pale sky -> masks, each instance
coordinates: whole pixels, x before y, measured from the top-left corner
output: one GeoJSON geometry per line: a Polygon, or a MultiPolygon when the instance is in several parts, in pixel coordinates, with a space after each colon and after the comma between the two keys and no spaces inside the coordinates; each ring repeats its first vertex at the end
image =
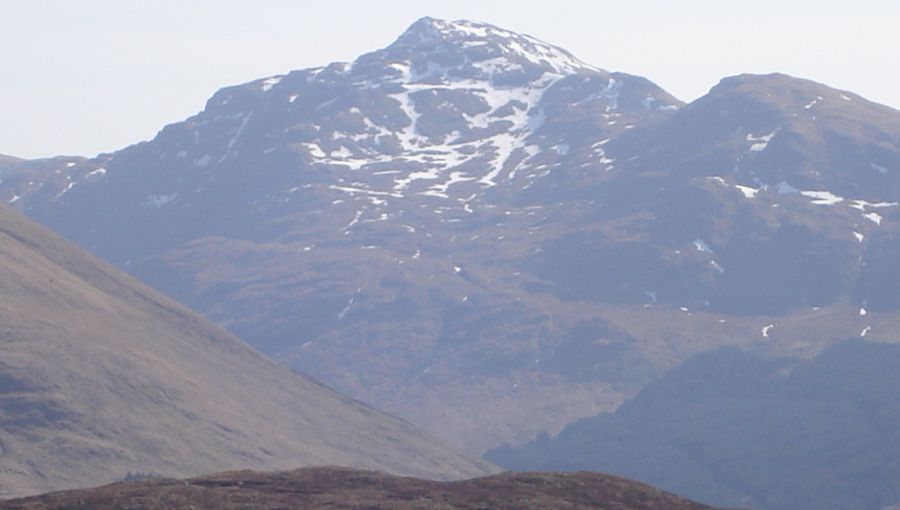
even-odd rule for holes
{"type": "Polygon", "coordinates": [[[783,72],[852,91],[877,102],[900,109],[900,0],[815,1],[805,0],[567,0],[517,1],[463,0],[302,1],[272,0],[261,2],[222,0],[0,0],[0,153],[29,158],[66,154],[90,156],[152,138],[164,125],[184,119],[202,109],[207,98],[218,88],[288,71],[354,59],[357,55],[389,45],[407,26],[422,16],[483,21],[528,34],[567,49],[582,60],[601,68],[645,76],[684,101],[695,100],[725,76],[743,73],[783,72]]]}

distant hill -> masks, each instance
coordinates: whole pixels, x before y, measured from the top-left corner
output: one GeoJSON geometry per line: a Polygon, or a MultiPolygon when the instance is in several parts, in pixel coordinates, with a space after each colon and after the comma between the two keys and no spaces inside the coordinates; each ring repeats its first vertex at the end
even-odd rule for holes
{"type": "Polygon", "coordinates": [[[443,483],[385,475],[380,473],[328,468],[311,468],[281,473],[233,472],[185,480],[156,480],[115,484],[94,489],[55,493],[21,500],[0,502],[0,510],[59,510],[75,508],[153,510],[163,508],[175,510],[292,509],[366,509],[372,510],[439,509],[553,510],[558,509],[649,510],[713,510],[708,507],[630,480],[594,473],[560,474],[535,473],[498,475],[459,482],[443,483]]]}
{"type": "Polygon", "coordinates": [[[134,471],[179,477],[236,468],[283,469],[322,464],[353,466],[440,479],[463,478],[493,472],[490,465],[455,454],[404,421],[373,410],[266,359],[222,329],[72,245],[10,209],[0,205],[0,498],[107,483],[134,471]]]}
{"type": "Polygon", "coordinates": [[[504,467],[526,470],[602,470],[638,479],[710,504],[777,510],[805,508],[844,510],[879,510],[900,503],[900,426],[900,344],[880,344],[851,339],[828,349],[806,363],[782,358],[772,359],[731,348],[696,356],[651,385],[613,414],[604,414],[569,425],[555,438],[544,436],[520,448],[497,448],[485,456],[504,467]]]}

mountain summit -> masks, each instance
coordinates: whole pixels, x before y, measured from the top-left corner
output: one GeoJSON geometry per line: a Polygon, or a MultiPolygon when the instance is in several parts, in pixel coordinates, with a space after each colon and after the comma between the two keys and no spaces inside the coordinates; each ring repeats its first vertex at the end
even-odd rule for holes
{"type": "Polygon", "coordinates": [[[535,70],[563,75],[575,74],[581,71],[597,71],[598,69],[582,62],[567,51],[529,36],[512,32],[484,23],[469,21],[447,21],[426,17],[416,22],[391,45],[381,52],[385,58],[412,60],[419,64],[432,63],[435,67],[441,63],[451,66],[460,64],[462,60],[468,60],[465,65],[479,68],[484,71],[497,74],[534,71],[535,70]]]}

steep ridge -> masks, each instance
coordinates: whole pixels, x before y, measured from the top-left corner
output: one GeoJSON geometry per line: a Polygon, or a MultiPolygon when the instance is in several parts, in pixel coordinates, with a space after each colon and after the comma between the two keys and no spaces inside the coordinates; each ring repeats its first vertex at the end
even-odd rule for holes
{"type": "Polygon", "coordinates": [[[0,509],[14,510],[64,509],[79,505],[98,510],[128,508],[135,510],[165,508],[169,509],[222,510],[246,508],[249,501],[254,509],[397,509],[524,509],[546,510],[575,508],[617,510],[702,510],[711,508],[630,480],[593,473],[561,474],[538,473],[516,474],[508,473],[458,482],[443,483],[384,475],[380,473],[328,468],[308,468],[290,472],[276,473],[237,472],[225,473],[186,480],[162,480],[116,484],[85,491],[64,492],[0,503],[0,509]]]}
{"type": "Polygon", "coordinates": [[[217,470],[251,467],[277,469],[326,464],[366,467],[433,478],[462,478],[490,472],[492,467],[453,453],[399,419],[379,413],[263,358],[236,338],[165,297],[90,256],[6,207],[0,207],[0,498],[109,482],[134,472],[184,476],[217,470]]]}

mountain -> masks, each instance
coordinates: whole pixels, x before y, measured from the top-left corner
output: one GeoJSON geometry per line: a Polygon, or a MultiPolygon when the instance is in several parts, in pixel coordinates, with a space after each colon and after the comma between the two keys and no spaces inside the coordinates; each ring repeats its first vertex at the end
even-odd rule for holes
{"type": "Polygon", "coordinates": [[[396,473],[437,478],[463,478],[491,472],[493,467],[451,452],[404,421],[376,411],[266,359],[223,330],[70,244],[7,207],[0,206],[0,498],[111,482],[133,472],[183,476],[236,468],[285,469],[308,465],[333,464],[381,469],[396,473]]]}
{"type": "Polygon", "coordinates": [[[223,325],[280,362],[311,375],[355,397],[405,417],[477,452],[511,437],[526,437],[611,406],[623,392],[607,379],[570,382],[554,368],[535,371],[535,351],[546,335],[566,335],[574,326],[567,317],[560,322],[524,288],[531,280],[516,267],[552,236],[554,223],[591,204],[547,202],[575,179],[610,179],[616,166],[600,142],[655,119],[670,116],[681,103],[644,78],[592,68],[561,49],[487,24],[421,19],[389,47],[360,57],[354,62],[298,71],[219,90],[199,115],[164,128],[154,140],[72,165],[42,171],[47,178],[4,183],[6,196],[29,215],[223,325]],[[547,403],[556,394],[573,394],[571,402],[547,403]]]}
{"type": "Polygon", "coordinates": [[[428,509],[567,509],[572,508],[630,510],[701,510],[710,508],[635,482],[616,477],[592,473],[562,474],[535,473],[521,474],[508,473],[458,482],[436,482],[385,475],[381,473],[329,468],[308,468],[289,472],[275,473],[260,473],[248,471],[225,473],[186,480],[159,480],[119,483],[91,490],[61,492],[19,500],[0,502],[0,508],[11,510],[65,509],[85,506],[95,509],[217,509],[248,508],[249,501],[255,509],[321,509],[428,509]]]}
{"type": "Polygon", "coordinates": [[[153,140],[61,168],[35,161],[28,179],[0,183],[0,194],[27,214],[231,330],[280,363],[320,379],[345,393],[405,418],[476,454],[504,443],[522,444],[543,431],[555,436],[570,422],[612,410],[692,356],[731,345],[769,356],[806,359],[851,336],[888,340],[899,325],[896,267],[900,162],[900,113],[845,91],[783,75],[745,75],[724,79],[704,97],[685,105],[645,78],[597,69],[549,43],[481,23],[423,18],[387,47],[343,63],[271,77],[217,91],[199,114],[163,128],[153,140]]]}
{"type": "Polygon", "coordinates": [[[801,508],[878,510],[900,504],[900,434],[896,425],[900,410],[900,378],[896,369],[900,361],[900,345],[850,340],[829,348],[805,363],[785,358],[770,358],[732,348],[699,354],[648,387],[616,411],[570,424],[555,439],[544,436],[520,448],[503,447],[489,452],[486,457],[506,467],[520,469],[606,470],[642,480],[712,504],[783,510],[801,508]]]}
{"type": "MultiPolygon", "coordinates": [[[[625,176],[615,188],[603,190],[606,206],[646,216],[629,224],[661,249],[651,255],[653,271],[639,282],[633,276],[639,268],[624,268],[626,277],[603,286],[591,278],[565,284],[571,293],[612,300],[646,301],[642,292],[653,291],[657,302],[735,315],[785,315],[805,308],[824,307],[846,299],[858,308],[888,312],[896,311],[896,299],[888,287],[897,278],[886,262],[895,249],[897,200],[900,196],[900,115],[897,111],[812,82],[782,75],[742,76],[725,79],[705,96],[682,109],[668,121],[611,142],[609,149],[628,161],[625,176]]],[[[596,263],[602,254],[586,257],[596,263]]]]}

